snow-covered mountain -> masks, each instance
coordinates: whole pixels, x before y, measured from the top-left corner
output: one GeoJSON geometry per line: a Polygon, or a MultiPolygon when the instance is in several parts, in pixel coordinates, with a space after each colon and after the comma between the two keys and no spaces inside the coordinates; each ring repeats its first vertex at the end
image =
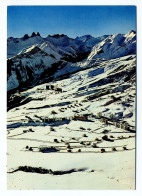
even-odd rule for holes
{"type": "Polygon", "coordinates": [[[35,189],[61,189],[65,190],[72,189],[84,189],[88,190],[99,189],[108,190],[112,189],[121,190],[135,189],[135,167],[136,129],[135,124],[136,102],[136,33],[132,31],[125,35],[119,34],[94,38],[88,35],[71,39],[64,35],[56,35],[45,38],[40,37],[40,33],[30,36],[26,35],[22,38],[12,38],[8,45],[8,51],[14,54],[7,61],[8,66],[7,83],[8,92],[7,103],[7,179],[8,189],[26,190],[35,189]]]}
{"type": "Polygon", "coordinates": [[[85,36],[77,37],[76,40],[80,40],[80,41],[84,42],[86,47],[90,47],[91,48],[105,39],[110,35],[106,35],[99,37],[95,37],[97,38],[90,36],[92,35],[83,35],[85,36]]]}
{"type": "Polygon", "coordinates": [[[7,89],[10,90],[18,87],[25,84],[23,83],[25,83],[29,82],[30,84],[36,82],[39,78],[42,73],[50,69],[51,74],[54,69],[55,63],[59,62],[59,58],[56,54],[56,58],[53,54],[49,54],[40,49],[36,44],[32,46],[21,51],[19,54],[12,58],[8,59],[8,75],[7,89]]]}
{"type": "Polygon", "coordinates": [[[109,36],[101,42],[94,46],[91,53],[90,54],[88,58],[90,59],[95,58],[100,58],[109,59],[116,58],[127,55],[131,54],[135,54],[136,52],[136,32],[134,31],[130,31],[129,33],[122,35],[124,34],[118,34],[109,36]]]}
{"type": "MultiPolygon", "coordinates": [[[[7,153],[8,189],[37,189],[37,184],[39,189],[67,189],[73,188],[78,189],[86,187],[86,189],[110,189],[110,186],[117,190],[121,188],[126,189],[135,189],[135,112],[136,78],[136,55],[129,55],[123,57],[107,60],[98,60],[89,67],[83,67],[75,73],[70,75],[65,79],[61,79],[57,81],[53,80],[18,93],[13,94],[10,98],[8,103],[7,124],[7,153]]],[[[62,69],[56,72],[62,72],[62,69]]]]}
{"type": "MultiPolygon", "coordinates": [[[[22,51],[25,48],[31,47],[33,45],[37,44],[38,46],[39,47],[45,45],[50,44],[50,46],[53,50],[57,50],[58,49],[59,54],[62,56],[67,55],[65,54],[76,56],[77,51],[78,52],[82,52],[80,50],[80,48],[84,46],[85,44],[83,41],[76,39],[69,38],[68,36],[63,34],[61,35],[58,34],[51,36],[50,35],[45,38],[43,38],[39,35],[34,34],[34,36],[29,36],[26,34],[21,38],[14,38],[12,37],[8,38],[7,43],[7,54],[8,58],[12,57],[16,55],[22,51]]],[[[86,49],[87,51],[87,48],[86,49]]]]}
{"type": "Polygon", "coordinates": [[[9,58],[14,56],[21,52],[24,48],[26,48],[30,47],[35,44],[37,44],[41,45],[44,41],[45,40],[41,37],[36,35],[37,36],[30,37],[26,34],[25,33],[24,37],[20,38],[16,38],[10,37],[7,39],[7,57],[9,58]]]}
{"type": "Polygon", "coordinates": [[[120,57],[136,53],[136,31],[130,31],[129,33],[125,34],[109,35],[111,36],[105,35],[101,37],[95,38],[90,35],[87,35],[73,39],[64,34],[60,35],[58,34],[51,36],[50,35],[43,39],[38,32],[37,34],[33,33],[30,37],[26,34],[21,38],[14,38],[10,37],[7,41],[8,65],[7,72],[8,70],[7,79],[8,79],[7,86],[7,91],[14,89],[23,87],[32,84],[32,86],[38,84],[39,81],[42,82],[42,79],[54,77],[58,76],[71,73],[77,70],[81,70],[83,66],[84,67],[88,67],[99,58],[104,59],[111,59],[120,57]]]}

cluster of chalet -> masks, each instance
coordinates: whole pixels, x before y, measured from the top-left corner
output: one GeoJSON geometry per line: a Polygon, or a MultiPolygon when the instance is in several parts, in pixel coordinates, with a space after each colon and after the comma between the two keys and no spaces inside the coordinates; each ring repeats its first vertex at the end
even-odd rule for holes
{"type": "Polygon", "coordinates": [[[48,118],[48,117],[44,119],[44,122],[53,122],[62,121],[69,120],[73,120],[73,117],[69,117],[65,118],[64,117],[60,117],[48,118]]]}
{"type": "Polygon", "coordinates": [[[129,123],[123,122],[118,122],[114,121],[113,124],[114,126],[125,130],[130,130],[130,128],[128,124],[129,123]]]}
{"type": "Polygon", "coordinates": [[[126,130],[130,130],[130,127],[127,122],[122,121],[118,121],[114,119],[107,118],[107,117],[102,116],[100,117],[99,117],[102,122],[106,124],[110,124],[109,123],[114,125],[115,127],[120,128],[126,130]]]}
{"type": "Polygon", "coordinates": [[[84,121],[88,120],[87,116],[74,116],[74,120],[80,120],[84,121]]]}
{"type": "Polygon", "coordinates": [[[57,119],[57,117],[51,118],[46,118],[45,117],[44,122],[54,122],[59,121],[72,120],[79,120],[84,121],[88,120],[87,116],[73,116],[75,117],[71,116],[69,117],[65,117],[67,118],[62,117],[58,117],[57,119]]]}
{"type": "Polygon", "coordinates": [[[54,85],[50,84],[52,85],[46,85],[46,90],[52,90],[56,91],[60,93],[63,92],[61,87],[60,89],[58,86],[59,85],[54,85]]]}

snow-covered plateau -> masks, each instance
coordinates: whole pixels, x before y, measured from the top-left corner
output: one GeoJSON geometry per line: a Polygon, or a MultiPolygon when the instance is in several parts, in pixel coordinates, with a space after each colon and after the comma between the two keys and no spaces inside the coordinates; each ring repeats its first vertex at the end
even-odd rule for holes
{"type": "Polygon", "coordinates": [[[8,97],[7,109],[8,107],[7,118],[7,188],[15,190],[54,190],[58,189],[63,190],[67,189],[72,190],[86,189],[87,190],[135,190],[135,149],[136,129],[135,124],[136,102],[136,32],[131,30],[128,34],[107,35],[97,38],[88,35],[72,39],[65,35],[56,35],[43,38],[38,34],[30,37],[26,34],[23,38],[8,38],[7,83],[8,97]]]}

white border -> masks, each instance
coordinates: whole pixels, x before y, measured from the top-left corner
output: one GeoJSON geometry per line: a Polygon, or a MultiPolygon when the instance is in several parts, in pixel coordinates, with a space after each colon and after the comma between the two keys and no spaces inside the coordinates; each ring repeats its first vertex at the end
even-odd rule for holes
{"type": "Polygon", "coordinates": [[[142,29],[141,23],[142,17],[142,1],[140,0],[98,0],[81,0],[83,1],[75,0],[50,0],[52,1],[46,0],[1,0],[0,3],[0,87],[1,85],[0,92],[0,142],[1,146],[0,161],[0,191],[1,195],[25,195],[25,194],[30,195],[34,194],[34,196],[39,194],[46,195],[44,194],[53,195],[76,195],[80,196],[93,195],[101,196],[100,195],[106,196],[115,195],[115,196],[120,195],[127,195],[131,196],[136,195],[140,196],[142,193],[142,157],[141,153],[142,149],[142,116],[141,118],[142,109],[142,78],[142,29]],[[33,191],[11,191],[7,190],[6,185],[6,133],[5,135],[6,129],[6,59],[7,51],[6,47],[7,43],[6,44],[7,38],[7,5],[136,5],[137,9],[137,166],[136,179],[137,185],[135,191],[110,191],[112,190],[105,191],[99,190],[101,191],[95,190],[87,191],[81,190],[83,191],[58,191],[60,190],[52,191],[42,191],[44,190],[38,191],[39,190],[33,191]]]}
{"type": "Polygon", "coordinates": [[[61,1],[55,0],[50,1],[52,0],[5,0],[7,5],[134,5],[139,4],[141,0],[111,0],[81,0],[82,1],[78,0],[59,0],[61,1]]]}

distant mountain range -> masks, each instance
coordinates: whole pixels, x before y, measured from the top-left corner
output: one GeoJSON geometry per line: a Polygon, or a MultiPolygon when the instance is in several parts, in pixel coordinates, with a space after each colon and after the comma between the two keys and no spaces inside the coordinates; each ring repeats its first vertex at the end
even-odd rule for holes
{"type": "Polygon", "coordinates": [[[9,37],[7,40],[7,58],[8,56],[7,65],[7,91],[14,91],[17,89],[28,88],[35,85],[46,81],[46,82],[54,80],[62,76],[63,77],[67,76],[67,75],[83,68],[86,68],[92,65],[92,63],[99,59],[106,60],[117,58],[128,55],[136,54],[136,32],[133,30],[126,34],[106,35],[96,38],[89,35],[74,38],[70,38],[66,35],[62,34],[61,35],[57,34],[52,36],[50,35],[45,38],[41,38],[40,33],[34,33],[34,31],[30,37],[27,33],[21,38],[17,38],[9,37]]]}

